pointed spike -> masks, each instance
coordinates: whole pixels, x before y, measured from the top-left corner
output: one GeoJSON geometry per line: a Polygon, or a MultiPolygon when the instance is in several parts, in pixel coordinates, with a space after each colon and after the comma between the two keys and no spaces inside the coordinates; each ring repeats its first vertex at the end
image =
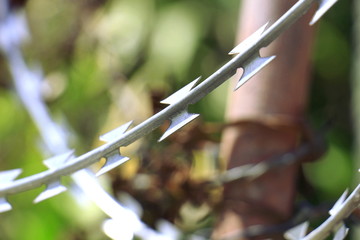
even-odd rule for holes
{"type": "Polygon", "coordinates": [[[229,52],[229,55],[240,54],[241,54],[244,52],[253,44],[260,38],[267,26],[269,22],[268,22],[261,27],[255,32],[239,44],[233,49],[229,52]]]}
{"type": "Polygon", "coordinates": [[[73,155],[74,151],[72,150],[62,154],[58,155],[45,160],[42,162],[50,169],[55,169],[62,166],[63,165],[69,160],[73,157],[73,155]]]}
{"type": "Polygon", "coordinates": [[[0,198],[0,213],[3,212],[4,212],[8,211],[12,209],[12,207],[7,201],[4,197],[2,198],[0,198]]]}
{"type": "Polygon", "coordinates": [[[305,236],[308,228],[309,224],[308,222],[305,222],[292,228],[286,232],[285,231],[284,237],[288,240],[299,240],[305,236]]]}
{"type": "Polygon", "coordinates": [[[106,142],[113,142],[119,139],[119,137],[125,133],[133,122],[134,121],[130,121],[113,130],[100,136],[99,140],[106,142]]]}
{"type": "Polygon", "coordinates": [[[347,237],[348,231],[349,230],[343,223],[340,228],[335,232],[333,240],[341,240],[345,239],[346,235],[347,237]]]}
{"type": "MultiPolygon", "coordinates": [[[[12,169],[14,170],[1,171],[0,174],[0,186],[5,186],[5,185],[10,183],[15,179],[22,173],[22,169],[12,169]]],[[[0,197],[0,212],[5,212],[11,210],[12,208],[11,204],[7,201],[5,197],[0,197]]]]}
{"type": "Polygon", "coordinates": [[[96,174],[97,177],[109,171],[125,162],[129,160],[131,158],[125,157],[120,155],[119,152],[114,153],[116,154],[108,155],[110,156],[106,157],[106,161],[104,165],[102,167],[96,174]]]}
{"type": "Polygon", "coordinates": [[[165,104],[173,104],[184,98],[191,90],[194,86],[201,78],[201,77],[196,78],[198,79],[193,80],[193,81],[182,88],[165,99],[160,102],[160,103],[165,104]]]}
{"type": "Polygon", "coordinates": [[[265,57],[261,57],[257,55],[248,61],[247,61],[243,67],[244,71],[243,74],[240,79],[236,86],[235,90],[236,90],[242,86],[244,84],[252,77],[263,68],[273,60],[276,56],[265,57]]]}
{"type": "Polygon", "coordinates": [[[159,140],[159,142],[163,140],[176,131],[187,124],[188,123],[193,120],[200,115],[198,114],[194,114],[188,113],[185,109],[184,111],[177,115],[171,119],[171,123],[169,127],[163,135],[159,140]]]}
{"type": "Polygon", "coordinates": [[[14,170],[1,171],[0,174],[0,185],[12,182],[15,178],[16,178],[22,173],[22,169],[12,169],[14,170]]]}
{"type": "Polygon", "coordinates": [[[65,186],[61,185],[60,181],[50,182],[46,187],[46,189],[35,198],[34,203],[38,203],[52,197],[57,195],[67,190],[67,189],[65,186]]]}
{"type": "Polygon", "coordinates": [[[327,11],[339,0],[319,0],[319,7],[315,14],[310,23],[310,25],[314,25],[327,11]]]}
{"type": "Polygon", "coordinates": [[[330,215],[332,216],[336,214],[341,208],[344,202],[345,201],[348,194],[348,190],[347,188],[344,192],[336,202],[332,208],[329,212],[330,215]]]}

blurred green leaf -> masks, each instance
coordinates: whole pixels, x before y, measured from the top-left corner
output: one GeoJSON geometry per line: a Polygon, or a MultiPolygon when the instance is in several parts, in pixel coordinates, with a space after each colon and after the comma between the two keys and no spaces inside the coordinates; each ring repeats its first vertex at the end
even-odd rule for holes
{"type": "Polygon", "coordinates": [[[321,197],[323,199],[327,197],[333,198],[337,196],[347,188],[351,185],[353,169],[350,161],[351,157],[350,153],[336,144],[331,143],[329,150],[323,158],[314,163],[306,164],[304,168],[306,176],[311,183],[323,194],[326,195],[321,197]]]}

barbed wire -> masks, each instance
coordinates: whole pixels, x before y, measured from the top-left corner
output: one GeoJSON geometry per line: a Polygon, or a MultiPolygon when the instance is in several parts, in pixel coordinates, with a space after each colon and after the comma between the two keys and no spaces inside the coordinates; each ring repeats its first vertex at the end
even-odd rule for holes
{"type": "MultiPolygon", "coordinates": [[[[241,67],[246,70],[239,82],[240,85],[246,82],[249,78],[255,74],[269,63],[270,59],[260,57],[259,50],[265,47],[275,39],[285,30],[289,27],[306,12],[316,0],[300,0],[277,21],[266,30],[264,26],[259,31],[255,32],[249,39],[238,45],[232,53],[237,55],[222,67],[206,79],[196,86],[197,79],[178,91],[162,102],[169,105],[169,106],[133,128],[126,132],[131,123],[126,124],[105,135],[103,139],[107,140],[107,143],[82,155],[63,162],[54,169],[50,169],[46,171],[30,176],[16,180],[11,179],[7,184],[3,184],[0,188],[0,199],[9,195],[46,185],[62,177],[73,173],[99,161],[104,156],[107,160],[105,166],[109,171],[112,167],[120,165],[125,157],[120,155],[119,148],[130,144],[140,138],[148,134],[161,125],[165,121],[170,119],[172,123],[163,136],[167,136],[174,132],[198,116],[187,112],[188,105],[193,104],[201,99],[235,74],[236,70],[241,67]]],[[[318,20],[323,13],[330,7],[321,5],[315,16],[311,24],[318,20]]],[[[335,2],[328,0],[324,2],[335,2]]],[[[4,34],[0,34],[3,39],[4,34]]]]}
{"type": "Polygon", "coordinates": [[[253,180],[274,169],[306,161],[311,161],[319,158],[326,151],[327,145],[324,138],[323,133],[318,133],[310,139],[306,139],[303,143],[293,150],[280,155],[271,157],[265,161],[255,164],[250,164],[244,165],[230,169],[225,172],[219,176],[214,181],[221,185],[226,183],[243,179],[248,179],[253,180]]]}
{"type": "MultiPolygon", "coordinates": [[[[51,155],[66,155],[71,151],[68,145],[68,135],[65,129],[56,123],[51,117],[42,97],[41,86],[43,78],[39,67],[35,70],[28,67],[21,53],[21,45],[25,40],[29,36],[25,16],[22,12],[17,14],[9,10],[3,13],[0,18],[0,25],[4,28],[0,30],[1,34],[12,38],[2,42],[1,46],[11,71],[16,92],[38,129],[42,137],[42,141],[46,146],[51,155]]],[[[148,227],[141,221],[138,215],[129,208],[123,206],[105,191],[99,183],[93,172],[89,169],[84,169],[70,175],[76,186],[85,194],[87,198],[93,201],[104,213],[110,217],[112,221],[118,224],[117,231],[122,233],[122,239],[128,238],[129,240],[134,235],[148,239],[158,239],[171,240],[175,238],[167,236],[148,227]]],[[[54,195],[51,194],[60,192],[53,189],[48,189],[35,199],[36,203],[54,195]]],[[[0,4],[0,9],[9,9],[5,6],[7,1],[2,1],[0,4]]],[[[109,219],[104,224],[109,225],[109,219]]],[[[77,194],[72,194],[76,198],[77,194]]],[[[63,186],[57,185],[58,188],[63,186]]]]}
{"type": "MultiPolygon", "coordinates": [[[[78,157],[73,157],[67,145],[64,130],[51,119],[45,106],[41,99],[40,87],[41,75],[39,70],[32,70],[28,68],[22,57],[19,47],[21,43],[27,36],[26,28],[21,27],[25,21],[23,15],[8,14],[9,10],[7,1],[1,0],[2,8],[0,15],[0,48],[5,53],[15,84],[18,94],[32,118],[37,125],[47,147],[55,155],[62,154],[53,159],[44,162],[49,168],[49,170],[24,178],[14,180],[22,170],[11,170],[0,173],[0,197],[0,204],[6,207],[2,210],[8,210],[10,206],[5,199],[8,195],[32,189],[47,184],[47,188],[41,195],[41,200],[54,196],[58,191],[51,192],[54,187],[59,190],[61,176],[72,175],[79,186],[85,189],[81,182],[86,176],[93,180],[93,184],[100,187],[99,191],[104,191],[98,184],[92,173],[83,169],[105,157],[107,161],[100,173],[104,173],[129,159],[120,155],[119,148],[126,146],[151,132],[167,120],[171,120],[171,124],[159,141],[164,139],[198,116],[198,114],[191,114],[187,111],[188,106],[197,102],[215,89],[232,76],[240,66],[245,71],[237,85],[237,89],[273,60],[275,56],[269,57],[261,57],[259,53],[260,49],[267,46],[307,11],[314,2],[319,2],[319,8],[310,24],[314,24],[337,0],[300,0],[276,22],[267,29],[265,25],[246,40],[229,53],[237,55],[213,74],[196,86],[199,78],[195,80],[166,99],[161,102],[169,106],[128,131],[131,123],[126,124],[102,136],[107,143],[78,157]],[[78,170],[83,170],[75,174],[78,170]]],[[[341,197],[330,213],[331,217],[320,226],[308,235],[304,235],[307,225],[301,225],[297,233],[301,232],[302,236],[293,236],[291,232],[287,235],[289,240],[298,239],[313,240],[322,239],[334,231],[336,240],[343,239],[348,231],[342,222],[360,203],[359,185],[346,200],[346,193],[341,197]]],[[[292,163],[308,150],[300,149],[294,154],[281,157],[267,163],[233,169],[220,177],[220,182],[226,182],[245,177],[256,177],[275,167],[292,163]]],[[[104,192],[109,200],[121,207],[117,202],[104,192]]]]}

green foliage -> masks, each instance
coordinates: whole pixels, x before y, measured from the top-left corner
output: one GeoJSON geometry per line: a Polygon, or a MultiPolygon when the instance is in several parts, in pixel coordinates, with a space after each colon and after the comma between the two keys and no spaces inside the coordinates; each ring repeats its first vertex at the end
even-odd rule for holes
{"type": "Polygon", "coordinates": [[[355,172],[352,152],[353,128],[352,128],[351,85],[350,77],[352,56],[352,44],[351,46],[352,31],[350,23],[352,17],[345,13],[351,12],[351,1],[339,1],[335,11],[331,11],[320,21],[317,31],[317,36],[314,47],[313,68],[313,79],[311,87],[310,109],[309,114],[313,122],[318,126],[326,123],[330,124],[330,129],[326,132],[329,149],[326,155],[317,162],[312,164],[308,164],[305,168],[305,172],[308,178],[319,192],[319,198],[323,200],[335,200],[345,189],[350,187],[355,172]]]}
{"type": "MultiPolygon", "coordinates": [[[[97,136],[129,120],[135,119],[137,123],[152,115],[155,111],[153,105],[200,75],[207,77],[229,58],[226,54],[234,45],[239,2],[234,0],[167,1],[163,0],[61,1],[33,0],[28,2],[26,7],[32,38],[24,48],[30,63],[39,62],[44,68],[45,82],[55,87],[48,97],[48,104],[53,114],[63,116],[78,139],[73,145],[81,153],[91,149],[97,144],[97,136]]],[[[334,128],[335,135],[330,140],[330,150],[323,160],[308,166],[306,172],[313,185],[328,197],[335,197],[348,186],[352,176],[350,142],[338,145],[339,132],[345,132],[345,139],[350,137],[349,118],[349,109],[342,106],[349,104],[349,69],[351,50],[349,39],[350,31],[343,31],[335,22],[350,22],[351,16],[342,12],[350,7],[350,1],[339,1],[343,3],[335,8],[319,27],[319,34],[314,56],[314,82],[310,115],[317,122],[323,122],[333,117],[334,112],[341,111],[339,121],[335,121],[334,128]]],[[[35,191],[10,198],[15,202],[14,210],[1,216],[0,227],[0,240],[31,239],[43,240],[54,239],[106,239],[99,233],[101,213],[92,206],[82,209],[65,194],[34,206],[30,203],[40,190],[35,191]]],[[[24,176],[36,173],[44,169],[41,163],[43,157],[37,141],[38,133],[14,94],[1,83],[0,94],[0,169],[25,168],[24,176]]],[[[190,110],[201,114],[204,121],[223,121],[227,89],[225,84],[190,110]]],[[[136,168],[142,162],[138,158],[149,156],[156,163],[158,151],[163,151],[162,147],[152,148],[153,142],[142,148],[156,149],[147,152],[137,146],[127,151],[144,155],[135,157],[134,165],[124,169],[136,168]]],[[[0,83],[6,82],[10,86],[11,80],[0,75],[0,83]]],[[[172,145],[178,151],[182,146],[172,145]]],[[[188,131],[186,136],[193,136],[188,131]]]]}
{"type": "MultiPolygon", "coordinates": [[[[50,91],[45,92],[47,103],[56,119],[66,119],[66,124],[74,133],[76,141],[72,144],[79,154],[92,149],[97,142],[98,135],[115,127],[125,121],[135,119],[137,123],[153,114],[151,98],[157,92],[164,98],[199,75],[207,76],[228,58],[225,53],[232,48],[236,25],[238,1],[171,1],[139,0],[105,1],[97,5],[87,1],[69,2],[36,0],[27,2],[26,9],[29,23],[31,38],[24,48],[30,65],[38,62],[43,68],[45,77],[44,84],[50,85],[50,91]]],[[[2,215],[0,226],[0,239],[47,239],[102,239],[99,220],[100,212],[91,205],[84,209],[68,198],[68,193],[37,205],[32,205],[32,200],[43,188],[10,197],[15,209],[2,215]]],[[[41,152],[38,132],[22,106],[10,89],[0,88],[0,161],[1,169],[22,168],[26,171],[22,176],[27,176],[46,169],[41,162],[45,157],[41,152]]],[[[222,118],[225,100],[224,87],[221,95],[215,94],[206,100],[207,104],[216,103],[222,98],[222,102],[217,111],[205,115],[217,120],[222,118]]],[[[208,113],[205,103],[195,107],[203,113],[208,113]]],[[[11,84],[11,79],[2,78],[0,82],[6,81],[11,84]]],[[[131,149],[127,152],[140,152],[131,149]]]]}

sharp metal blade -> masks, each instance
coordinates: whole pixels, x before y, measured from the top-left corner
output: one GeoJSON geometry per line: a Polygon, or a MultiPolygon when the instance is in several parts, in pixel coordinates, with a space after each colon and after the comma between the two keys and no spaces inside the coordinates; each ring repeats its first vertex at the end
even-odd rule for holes
{"type": "Polygon", "coordinates": [[[255,32],[239,44],[233,49],[229,52],[229,55],[240,54],[244,53],[250,47],[260,38],[266,28],[268,24],[268,22],[261,27],[255,32]]]}
{"type": "MultiPolygon", "coordinates": [[[[10,183],[15,179],[22,173],[22,169],[12,169],[14,170],[1,171],[0,174],[0,186],[5,186],[5,185],[10,183]]],[[[7,201],[5,197],[0,197],[0,212],[5,212],[11,210],[12,208],[11,204],[7,201]]]]}
{"type": "Polygon", "coordinates": [[[0,185],[9,183],[13,181],[16,178],[22,173],[22,169],[11,169],[13,170],[1,171],[0,174],[0,185]]]}
{"type": "Polygon", "coordinates": [[[5,212],[11,210],[12,208],[11,204],[9,204],[7,200],[4,198],[0,198],[0,213],[3,212],[5,212]]]}
{"type": "Polygon", "coordinates": [[[343,223],[340,228],[335,232],[333,240],[341,240],[345,239],[346,235],[347,237],[348,231],[349,230],[343,223]]]}
{"type": "Polygon", "coordinates": [[[237,90],[239,88],[245,83],[258,72],[273,60],[276,56],[264,57],[260,57],[259,55],[255,55],[257,56],[250,58],[250,60],[245,63],[243,67],[244,71],[243,74],[240,79],[236,86],[235,90],[237,90]]]}
{"type": "Polygon", "coordinates": [[[97,177],[109,171],[125,162],[129,160],[130,158],[122,156],[120,154],[117,150],[116,152],[111,155],[110,154],[107,158],[106,156],[106,161],[104,165],[102,167],[96,174],[97,177]]]}
{"type": "Polygon", "coordinates": [[[299,240],[303,238],[306,234],[309,224],[308,222],[305,222],[292,228],[286,232],[285,231],[284,237],[288,240],[299,240]]]}
{"type": "Polygon", "coordinates": [[[339,0],[319,0],[319,7],[311,21],[310,24],[311,25],[315,24],[335,3],[339,0]]]}
{"type": "Polygon", "coordinates": [[[193,81],[182,88],[165,99],[160,102],[163,104],[173,104],[179,101],[185,97],[191,90],[194,86],[200,79],[201,77],[196,78],[198,79],[193,80],[193,81]]]}
{"type": "Polygon", "coordinates": [[[187,124],[188,123],[193,120],[200,115],[198,114],[194,114],[188,113],[185,109],[184,111],[177,115],[171,119],[171,123],[169,127],[159,140],[159,142],[163,140],[176,131],[187,124]]]}
{"type": "Polygon", "coordinates": [[[119,139],[128,129],[132,123],[134,121],[129,121],[131,122],[126,123],[115,129],[110,131],[110,132],[104,134],[100,136],[99,140],[106,142],[113,142],[119,139]]]}
{"type": "Polygon", "coordinates": [[[42,162],[50,169],[54,169],[58,168],[62,166],[69,160],[74,157],[73,156],[74,151],[72,150],[62,154],[58,155],[45,160],[42,162]]]}
{"type": "Polygon", "coordinates": [[[46,187],[46,189],[35,198],[34,203],[38,203],[52,197],[57,195],[67,190],[67,189],[65,186],[61,185],[60,181],[54,181],[56,182],[49,183],[46,187]]]}
{"type": "Polygon", "coordinates": [[[332,216],[336,214],[341,208],[344,202],[345,201],[348,194],[348,190],[347,188],[344,192],[336,202],[329,212],[330,215],[332,216]]]}

